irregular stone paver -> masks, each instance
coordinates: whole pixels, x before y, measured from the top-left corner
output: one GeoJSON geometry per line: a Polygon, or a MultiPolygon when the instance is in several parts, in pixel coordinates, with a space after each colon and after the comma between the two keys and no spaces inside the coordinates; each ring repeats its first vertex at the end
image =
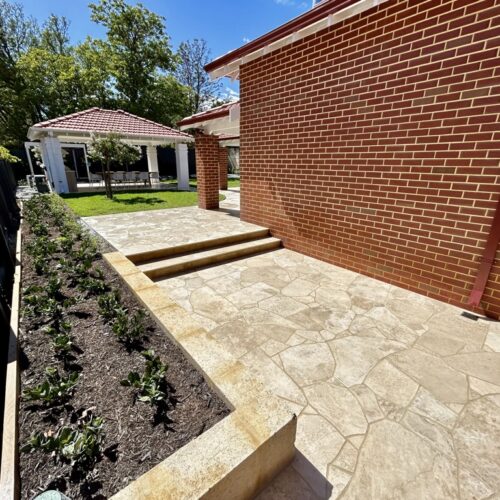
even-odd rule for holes
{"type": "Polygon", "coordinates": [[[372,425],[360,452],[357,467],[352,479],[344,493],[343,498],[357,500],[364,498],[383,499],[391,498],[406,499],[438,499],[458,498],[457,471],[456,461],[440,453],[424,439],[397,423],[389,420],[383,420],[372,425]]]}
{"type": "Polygon", "coordinates": [[[329,345],[333,352],[337,363],[337,368],[335,374],[336,378],[348,387],[362,383],[369,372],[377,363],[381,359],[392,353],[405,348],[404,344],[392,341],[388,341],[384,338],[368,338],[353,336],[349,336],[341,339],[330,341],[329,345]]]}
{"type": "Polygon", "coordinates": [[[159,248],[169,247],[248,232],[259,228],[259,226],[244,222],[224,211],[211,211],[200,209],[196,207],[177,208],[107,215],[82,218],[86,223],[118,250],[125,254],[129,254],[159,248]]]}
{"type": "Polygon", "coordinates": [[[335,369],[335,362],[331,353],[326,344],[322,343],[312,343],[310,344],[303,344],[291,347],[281,353],[280,357],[285,370],[299,386],[306,386],[333,376],[335,369]]]}
{"type": "MultiPolygon", "coordinates": [[[[461,310],[285,249],[275,251],[158,281],[165,291],[216,336],[219,342],[263,379],[268,388],[280,397],[298,416],[297,458],[260,497],[267,499],[279,499],[372,498],[459,498],[459,485],[461,498],[488,498],[500,494],[496,473],[499,468],[497,424],[500,420],[500,386],[495,351],[499,350],[500,327],[495,322],[471,321],[459,316],[461,310]]],[[[200,238],[207,234],[200,218],[200,238]]],[[[134,237],[129,235],[128,245],[132,245],[134,237]]],[[[196,210],[189,213],[196,218],[196,210]]]]}
{"type": "MultiPolygon", "coordinates": [[[[500,409],[490,397],[486,396],[470,403],[464,410],[459,419],[454,432],[457,456],[461,465],[476,476],[480,483],[477,489],[485,488],[496,492],[500,492],[500,409]]],[[[468,483],[468,489],[476,489],[470,484],[475,482],[471,477],[465,476],[461,479],[468,483]]]]}
{"type": "Polygon", "coordinates": [[[345,440],[326,419],[318,415],[305,415],[298,421],[297,430],[296,445],[302,454],[297,456],[294,468],[299,469],[305,474],[305,478],[319,497],[324,497],[326,490],[326,481],[315,481],[315,476],[319,473],[324,477],[326,476],[329,463],[333,461],[340,451],[344,444],[345,440]]]}
{"type": "Polygon", "coordinates": [[[340,431],[343,436],[349,436],[355,434],[365,434],[367,427],[367,421],[362,409],[356,398],[348,389],[323,382],[312,386],[306,387],[304,391],[310,405],[317,410],[319,414],[324,416],[340,431]]]}
{"type": "Polygon", "coordinates": [[[392,364],[411,377],[424,387],[431,392],[441,401],[445,403],[466,403],[468,398],[467,391],[468,390],[466,376],[462,373],[453,369],[441,358],[416,349],[410,349],[392,355],[388,358],[392,364]]]}
{"type": "Polygon", "coordinates": [[[456,369],[493,384],[500,385],[500,353],[479,352],[455,355],[446,358],[447,363],[456,369]]]}

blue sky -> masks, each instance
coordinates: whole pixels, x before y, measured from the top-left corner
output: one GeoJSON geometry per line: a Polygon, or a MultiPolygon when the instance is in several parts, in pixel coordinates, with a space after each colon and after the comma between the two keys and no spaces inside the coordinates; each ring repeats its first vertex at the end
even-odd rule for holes
{"type": "MultiPolygon", "coordinates": [[[[143,5],[166,18],[166,27],[175,49],[181,41],[194,38],[203,38],[207,40],[214,57],[220,56],[269,31],[308,10],[311,5],[311,0],[145,0],[141,0],[143,5]]],[[[90,21],[89,0],[20,0],[27,14],[33,16],[42,23],[50,13],[66,16],[71,22],[70,32],[73,42],[81,41],[88,35],[99,37],[104,36],[104,30],[90,21]]],[[[225,78],[224,86],[237,91],[238,85],[225,78]]],[[[129,0],[130,3],[138,3],[133,0],[129,0]]]]}

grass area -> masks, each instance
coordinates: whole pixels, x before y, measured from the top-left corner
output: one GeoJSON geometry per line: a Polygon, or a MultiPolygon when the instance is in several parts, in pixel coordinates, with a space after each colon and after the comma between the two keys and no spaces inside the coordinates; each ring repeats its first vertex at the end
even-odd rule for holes
{"type": "MultiPolygon", "coordinates": [[[[228,186],[229,188],[234,187],[240,187],[240,179],[228,179],[228,186]]],[[[177,184],[177,180],[175,179],[172,179],[168,180],[164,180],[160,181],[163,183],[172,184],[177,184]]],[[[190,179],[189,183],[191,187],[197,187],[197,180],[195,179],[190,179]]]]}
{"type": "MultiPolygon", "coordinates": [[[[105,193],[88,193],[70,194],[62,195],[62,197],[75,214],[83,217],[150,210],[163,209],[192,206],[197,204],[198,197],[196,192],[168,191],[128,191],[115,193],[112,200],[106,198],[105,193]]],[[[221,200],[226,199],[222,195],[221,200]]]]}

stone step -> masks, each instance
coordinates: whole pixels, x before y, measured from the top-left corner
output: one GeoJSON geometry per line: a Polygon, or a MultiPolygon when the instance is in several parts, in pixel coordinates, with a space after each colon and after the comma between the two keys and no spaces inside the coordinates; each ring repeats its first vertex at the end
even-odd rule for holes
{"type": "Polygon", "coordinates": [[[156,249],[138,253],[126,254],[127,258],[136,264],[144,263],[176,255],[185,254],[202,250],[231,245],[237,243],[260,239],[269,236],[269,230],[266,228],[258,228],[260,229],[251,230],[239,233],[221,237],[192,242],[175,246],[156,249]]]}
{"type": "Polygon", "coordinates": [[[273,237],[268,237],[255,240],[249,241],[201,251],[180,256],[159,259],[148,263],[139,264],[139,269],[151,279],[159,278],[186,271],[239,258],[246,256],[279,248],[281,244],[281,240],[273,237]]]}

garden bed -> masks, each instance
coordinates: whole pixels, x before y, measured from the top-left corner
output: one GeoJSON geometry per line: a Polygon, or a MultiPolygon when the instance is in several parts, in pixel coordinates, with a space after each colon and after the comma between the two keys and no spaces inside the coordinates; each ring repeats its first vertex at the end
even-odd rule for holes
{"type": "Polygon", "coordinates": [[[47,489],[58,489],[71,498],[104,498],[116,493],[229,414],[228,408],[178,348],[140,307],[136,299],[94,248],[94,243],[71,218],[59,198],[47,196],[28,203],[25,212],[29,223],[23,226],[23,278],[23,312],[20,328],[21,396],[19,415],[20,466],[21,498],[31,498],[47,489]],[[48,378],[51,383],[41,386],[48,378]],[[58,370],[48,373],[47,368],[58,370]],[[48,392],[56,394],[52,399],[48,392]]]}

